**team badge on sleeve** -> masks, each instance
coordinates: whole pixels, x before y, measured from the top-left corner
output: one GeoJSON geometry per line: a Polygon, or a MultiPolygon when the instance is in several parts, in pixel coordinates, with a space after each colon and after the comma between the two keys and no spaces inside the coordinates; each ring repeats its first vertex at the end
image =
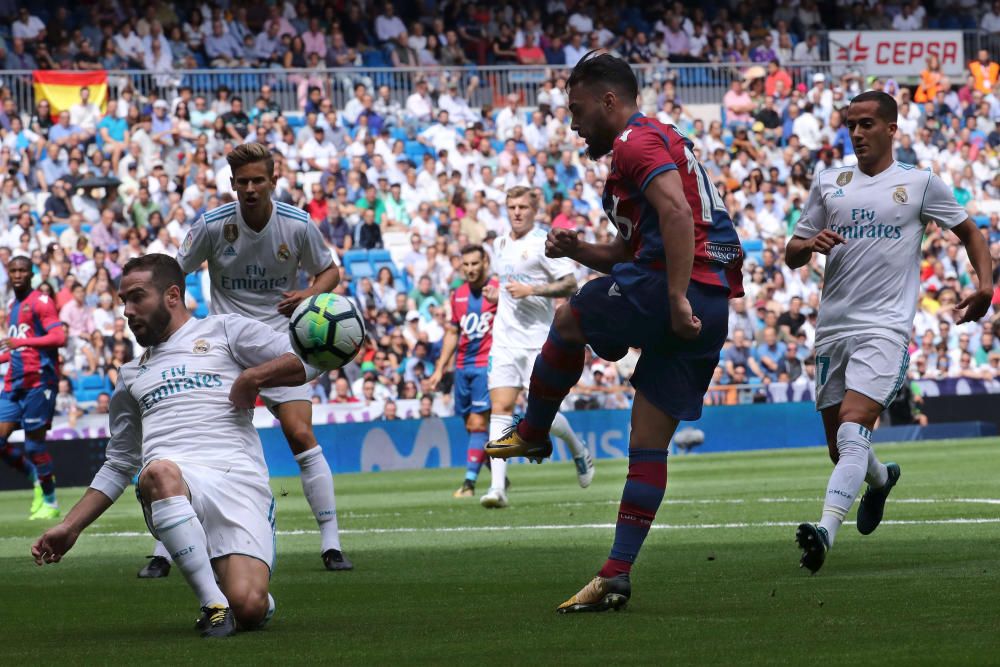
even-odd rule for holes
{"type": "Polygon", "coordinates": [[[905,187],[901,186],[897,187],[893,193],[893,199],[896,203],[901,204],[905,204],[908,200],[908,196],[905,187]]]}
{"type": "Polygon", "coordinates": [[[277,251],[277,259],[282,262],[286,261],[290,258],[291,254],[288,246],[284,243],[281,243],[277,251]]]}
{"type": "Polygon", "coordinates": [[[238,239],[239,233],[237,224],[233,223],[228,223],[224,225],[223,231],[223,235],[225,239],[228,243],[234,243],[238,239]]]}
{"type": "Polygon", "coordinates": [[[193,232],[189,231],[186,236],[182,244],[181,250],[185,254],[189,252],[193,244],[193,232]]]}

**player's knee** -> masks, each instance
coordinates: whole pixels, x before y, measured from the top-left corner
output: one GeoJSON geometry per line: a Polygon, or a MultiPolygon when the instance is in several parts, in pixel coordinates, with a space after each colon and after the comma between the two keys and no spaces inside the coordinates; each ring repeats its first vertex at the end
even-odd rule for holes
{"type": "Polygon", "coordinates": [[[268,608],[267,590],[248,587],[234,596],[228,596],[229,602],[235,618],[240,627],[244,629],[254,629],[258,627],[266,616],[268,608]]]}
{"type": "Polygon", "coordinates": [[[180,469],[173,462],[166,460],[159,460],[151,463],[144,468],[139,480],[139,484],[142,495],[150,500],[155,500],[167,497],[184,494],[184,485],[180,469]]]}
{"type": "Polygon", "coordinates": [[[553,326],[563,340],[572,343],[584,344],[586,342],[577,319],[568,303],[565,303],[557,308],[555,315],[553,326]]]}
{"type": "Polygon", "coordinates": [[[296,454],[301,453],[318,446],[317,441],[309,424],[294,423],[283,429],[290,446],[296,454]]]}

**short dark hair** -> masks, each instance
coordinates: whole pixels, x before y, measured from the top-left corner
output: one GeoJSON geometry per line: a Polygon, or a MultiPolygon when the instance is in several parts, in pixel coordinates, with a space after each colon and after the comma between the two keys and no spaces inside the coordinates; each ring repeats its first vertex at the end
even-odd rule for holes
{"type": "Polygon", "coordinates": [[[566,84],[568,89],[578,85],[591,85],[595,84],[613,89],[617,92],[626,97],[629,103],[634,103],[639,92],[637,79],[632,69],[626,61],[606,53],[599,53],[600,49],[595,49],[584,55],[574,68],[566,84]]]}
{"type": "Polygon", "coordinates": [[[27,264],[29,269],[33,271],[33,265],[32,261],[29,256],[23,255],[18,255],[11,257],[8,261],[8,267],[15,262],[23,262],[27,264]]]}
{"type": "Polygon", "coordinates": [[[160,253],[152,253],[130,259],[125,265],[122,272],[123,277],[133,272],[140,271],[149,271],[152,276],[152,284],[162,294],[170,287],[176,285],[179,289],[182,300],[185,294],[185,276],[177,260],[168,255],[160,253]]]}
{"type": "Polygon", "coordinates": [[[486,254],[483,246],[479,244],[467,244],[461,248],[460,253],[463,256],[467,254],[475,253],[479,253],[481,257],[485,257],[486,254]]]}
{"type": "Polygon", "coordinates": [[[878,106],[878,117],[888,123],[896,123],[898,119],[898,106],[896,100],[890,95],[881,91],[870,90],[861,93],[852,99],[851,105],[867,102],[875,102],[878,106]]]}

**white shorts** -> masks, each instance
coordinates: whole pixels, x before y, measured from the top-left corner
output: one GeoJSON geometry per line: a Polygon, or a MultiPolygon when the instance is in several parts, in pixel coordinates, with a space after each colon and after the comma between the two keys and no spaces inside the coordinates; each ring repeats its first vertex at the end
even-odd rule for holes
{"type": "MultiPolygon", "coordinates": [[[[209,558],[213,559],[229,555],[246,555],[260,560],[273,570],[276,543],[275,522],[275,502],[266,477],[261,474],[230,470],[226,471],[184,462],[171,461],[179,467],[190,494],[192,506],[206,533],[209,558]]],[[[150,505],[141,497],[137,485],[136,492],[143,507],[148,529],[159,540],[152,525],[150,505]]]]}
{"type": "Polygon", "coordinates": [[[909,355],[906,347],[888,338],[873,337],[861,342],[853,338],[844,338],[828,343],[823,343],[816,347],[816,408],[820,410],[841,403],[847,389],[868,397],[885,407],[891,402],[905,380],[909,362],[909,355]]]}
{"type": "Polygon", "coordinates": [[[523,348],[499,348],[494,346],[491,350],[488,366],[488,389],[510,387],[522,389],[528,389],[531,374],[536,357],[540,352],[540,348],[527,349],[523,348]]]}
{"type": "Polygon", "coordinates": [[[274,387],[262,389],[260,395],[268,409],[275,415],[274,407],[283,403],[294,401],[302,401],[311,402],[312,394],[312,387],[308,384],[292,387],[274,387]]]}

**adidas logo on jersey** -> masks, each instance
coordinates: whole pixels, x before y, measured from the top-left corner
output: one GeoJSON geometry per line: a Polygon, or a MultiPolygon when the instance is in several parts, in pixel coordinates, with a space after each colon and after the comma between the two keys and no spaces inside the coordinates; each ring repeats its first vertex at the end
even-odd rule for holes
{"type": "Polygon", "coordinates": [[[608,291],[608,296],[616,297],[621,296],[619,287],[617,283],[613,283],[608,291]]]}
{"type": "Polygon", "coordinates": [[[845,194],[842,188],[838,188],[831,196],[831,198],[840,198],[845,197],[845,194]]]}
{"type": "Polygon", "coordinates": [[[223,256],[236,256],[237,252],[232,245],[229,245],[223,252],[223,256]]]}

